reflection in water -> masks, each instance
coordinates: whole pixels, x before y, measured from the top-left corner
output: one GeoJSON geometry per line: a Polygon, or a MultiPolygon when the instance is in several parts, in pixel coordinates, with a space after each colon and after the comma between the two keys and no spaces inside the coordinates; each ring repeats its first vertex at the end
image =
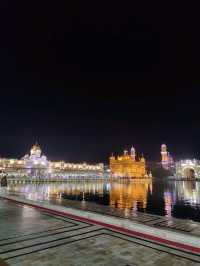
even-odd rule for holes
{"type": "Polygon", "coordinates": [[[171,216],[172,208],[172,200],[171,193],[169,191],[165,191],[167,192],[164,192],[164,196],[165,208],[165,213],[168,218],[172,217],[171,216]]]}
{"type": "Polygon", "coordinates": [[[113,183],[111,184],[110,195],[110,205],[117,208],[128,209],[132,209],[137,210],[138,206],[142,209],[146,209],[147,199],[147,193],[152,190],[152,182],[148,180],[146,181],[141,182],[121,183],[113,183]]]}
{"type": "Polygon", "coordinates": [[[25,184],[9,185],[8,190],[13,193],[14,192],[22,195],[29,199],[38,200],[55,200],[59,204],[63,203],[65,199],[80,201],[84,204],[92,202],[102,205],[106,205],[120,209],[124,209],[127,216],[135,211],[144,211],[148,213],[152,213],[162,215],[169,217],[173,216],[183,218],[189,218],[195,220],[200,220],[200,182],[194,181],[174,181],[147,180],[143,181],[121,182],[85,181],[73,181],[63,183],[35,184],[25,184]]]}
{"type": "Polygon", "coordinates": [[[184,181],[176,183],[178,200],[182,200],[192,205],[199,204],[200,204],[200,183],[195,181],[184,181]]]}

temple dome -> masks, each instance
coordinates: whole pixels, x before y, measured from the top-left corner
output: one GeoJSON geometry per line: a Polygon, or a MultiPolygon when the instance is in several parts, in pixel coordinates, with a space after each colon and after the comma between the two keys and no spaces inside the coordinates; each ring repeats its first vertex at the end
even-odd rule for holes
{"type": "Polygon", "coordinates": [[[33,145],[31,149],[31,153],[30,151],[31,155],[41,156],[41,154],[42,152],[40,147],[36,141],[36,144],[33,145]]]}

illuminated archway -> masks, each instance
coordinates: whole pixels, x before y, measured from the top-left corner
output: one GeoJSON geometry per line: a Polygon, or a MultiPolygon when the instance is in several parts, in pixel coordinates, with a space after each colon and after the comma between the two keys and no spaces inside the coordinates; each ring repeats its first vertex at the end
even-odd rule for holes
{"type": "Polygon", "coordinates": [[[189,178],[195,178],[195,171],[193,167],[186,167],[183,169],[183,173],[184,177],[189,178]]]}
{"type": "Polygon", "coordinates": [[[196,178],[200,179],[200,160],[195,159],[191,160],[189,159],[185,159],[187,160],[181,160],[176,162],[176,176],[182,178],[182,177],[187,178],[192,178],[196,179],[196,178]]]}

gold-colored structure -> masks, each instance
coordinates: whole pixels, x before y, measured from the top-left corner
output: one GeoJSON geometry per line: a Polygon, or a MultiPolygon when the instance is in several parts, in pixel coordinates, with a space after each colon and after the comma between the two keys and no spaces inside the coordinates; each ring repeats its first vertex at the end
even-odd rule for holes
{"type": "Polygon", "coordinates": [[[145,158],[142,156],[140,159],[136,160],[136,155],[135,150],[132,146],[131,151],[131,152],[132,153],[128,154],[128,151],[124,151],[124,154],[121,156],[117,156],[117,158],[114,158],[116,157],[112,155],[110,158],[110,165],[111,175],[112,177],[121,178],[130,178],[128,179],[137,178],[145,178],[149,177],[146,172],[146,167],[145,158]]]}

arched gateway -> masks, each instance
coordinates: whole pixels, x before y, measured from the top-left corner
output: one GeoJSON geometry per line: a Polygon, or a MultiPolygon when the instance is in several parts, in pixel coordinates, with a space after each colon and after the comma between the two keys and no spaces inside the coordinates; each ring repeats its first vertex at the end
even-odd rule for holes
{"type": "Polygon", "coordinates": [[[194,168],[190,167],[186,167],[185,169],[184,167],[183,173],[184,177],[189,178],[195,178],[195,172],[194,168]]]}
{"type": "Polygon", "coordinates": [[[195,159],[191,160],[181,160],[176,163],[176,175],[177,177],[181,177],[191,179],[196,178],[200,178],[200,161],[195,159]]]}

